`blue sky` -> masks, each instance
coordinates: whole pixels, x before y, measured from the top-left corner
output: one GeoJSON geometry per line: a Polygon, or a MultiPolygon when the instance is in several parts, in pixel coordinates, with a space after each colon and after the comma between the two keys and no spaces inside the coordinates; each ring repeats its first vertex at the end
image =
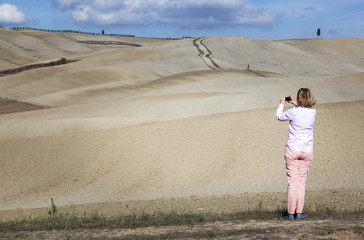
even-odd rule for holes
{"type": "Polygon", "coordinates": [[[321,37],[326,38],[359,37],[364,38],[364,0],[306,0],[302,1],[284,0],[151,0],[0,0],[0,25],[5,27],[20,26],[34,27],[48,29],[68,29],[92,32],[100,32],[104,29],[106,33],[130,34],[139,37],[174,37],[190,36],[194,37],[235,36],[267,40],[275,40],[301,38],[315,38],[317,28],[321,28],[321,37]]]}

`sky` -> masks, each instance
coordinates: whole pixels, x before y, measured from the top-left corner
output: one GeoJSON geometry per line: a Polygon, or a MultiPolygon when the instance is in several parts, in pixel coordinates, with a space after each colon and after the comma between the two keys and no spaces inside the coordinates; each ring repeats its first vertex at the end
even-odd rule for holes
{"type": "Polygon", "coordinates": [[[256,39],[269,40],[317,38],[317,29],[320,28],[321,33],[320,37],[328,39],[337,38],[355,37],[364,38],[364,0],[303,0],[299,1],[293,0],[0,0],[0,25],[7,28],[14,27],[31,27],[55,30],[75,30],[100,33],[103,29],[106,33],[127,34],[139,37],[174,38],[187,37],[226,37],[239,36],[256,39]]]}

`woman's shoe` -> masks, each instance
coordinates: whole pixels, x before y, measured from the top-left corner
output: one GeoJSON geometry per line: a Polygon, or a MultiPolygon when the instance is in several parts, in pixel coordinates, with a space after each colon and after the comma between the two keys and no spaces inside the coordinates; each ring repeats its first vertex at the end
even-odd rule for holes
{"type": "Polygon", "coordinates": [[[294,215],[292,214],[290,214],[286,216],[285,215],[284,219],[291,220],[295,219],[294,218],[294,215]]]}
{"type": "Polygon", "coordinates": [[[306,216],[305,216],[301,214],[297,214],[296,219],[306,219],[306,216]]]}

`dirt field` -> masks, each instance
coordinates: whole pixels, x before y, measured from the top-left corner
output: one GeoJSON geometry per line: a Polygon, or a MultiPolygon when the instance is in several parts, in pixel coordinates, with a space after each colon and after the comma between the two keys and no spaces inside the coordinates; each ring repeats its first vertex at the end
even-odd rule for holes
{"type": "MultiPolygon", "coordinates": [[[[264,41],[239,37],[186,39],[176,40],[102,37],[38,32],[15,32],[0,28],[0,70],[14,69],[31,64],[41,64],[63,58],[80,60],[69,64],[29,70],[0,78],[0,202],[0,221],[44,216],[52,197],[60,211],[78,214],[95,212],[109,216],[117,213],[123,215],[144,212],[216,213],[264,210],[273,211],[284,209],[286,204],[285,195],[287,185],[282,150],[287,139],[288,123],[277,122],[273,115],[281,97],[296,93],[300,87],[309,87],[317,100],[317,115],[314,132],[314,160],[308,176],[305,211],[309,214],[324,209],[339,213],[364,210],[364,114],[364,76],[364,39],[302,39],[279,41],[264,41]],[[117,45],[87,44],[95,41],[99,43],[126,42],[129,46],[117,45]],[[37,106],[49,106],[39,110],[37,106]]],[[[331,238],[340,235],[358,234],[359,230],[351,229],[350,220],[341,219],[346,225],[329,230],[316,238],[331,238]]],[[[239,236],[235,229],[250,223],[231,222],[232,237],[239,236]]],[[[277,226],[287,224],[278,219],[267,222],[277,226]]],[[[321,219],[323,224],[337,223],[341,220],[321,219]]],[[[278,229],[271,226],[271,230],[261,230],[274,232],[278,229]]],[[[188,237],[172,233],[178,238],[188,237]]],[[[66,234],[60,231],[53,234],[66,234]]],[[[293,106],[286,105],[286,110],[293,106]]]]}

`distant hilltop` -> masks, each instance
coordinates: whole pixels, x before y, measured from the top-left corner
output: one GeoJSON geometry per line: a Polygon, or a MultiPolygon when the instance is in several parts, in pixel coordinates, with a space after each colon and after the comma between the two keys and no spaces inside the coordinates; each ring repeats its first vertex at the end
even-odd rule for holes
{"type": "Polygon", "coordinates": [[[9,30],[16,31],[38,31],[42,32],[59,33],[70,33],[81,34],[99,36],[103,35],[103,36],[122,37],[135,37],[135,35],[121,34],[113,34],[115,33],[108,34],[104,33],[104,31],[103,29],[101,33],[87,32],[75,30],[60,30],[42,29],[30,27],[10,27],[9,30]]]}

